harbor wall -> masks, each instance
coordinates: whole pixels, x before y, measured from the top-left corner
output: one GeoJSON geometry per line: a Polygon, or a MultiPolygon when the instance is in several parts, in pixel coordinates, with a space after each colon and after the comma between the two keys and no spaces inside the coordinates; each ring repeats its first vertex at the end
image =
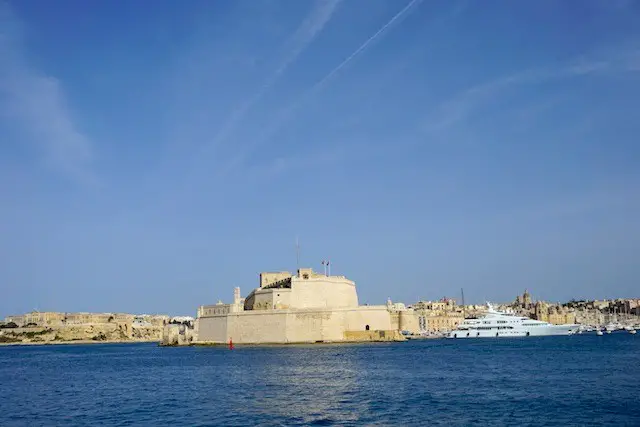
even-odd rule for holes
{"type": "Polygon", "coordinates": [[[388,310],[383,306],[368,306],[342,309],[320,310],[261,310],[233,313],[226,315],[199,318],[197,322],[197,341],[208,343],[227,343],[230,339],[238,344],[338,342],[347,340],[346,333],[352,331],[367,331],[367,325],[370,331],[388,331],[392,329],[388,310]]]}

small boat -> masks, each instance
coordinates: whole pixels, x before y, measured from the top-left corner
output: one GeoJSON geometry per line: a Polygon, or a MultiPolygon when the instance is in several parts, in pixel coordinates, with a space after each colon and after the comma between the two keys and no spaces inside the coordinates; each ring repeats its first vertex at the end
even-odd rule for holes
{"type": "Polygon", "coordinates": [[[597,329],[599,330],[596,331],[596,335],[601,336],[603,336],[603,334],[602,330],[597,329]]]}
{"type": "Polygon", "coordinates": [[[605,326],[606,333],[610,333],[618,329],[618,327],[616,324],[610,323],[605,326]]]}
{"type": "Polygon", "coordinates": [[[630,334],[635,334],[638,332],[634,329],[632,329],[628,331],[630,334]]]}

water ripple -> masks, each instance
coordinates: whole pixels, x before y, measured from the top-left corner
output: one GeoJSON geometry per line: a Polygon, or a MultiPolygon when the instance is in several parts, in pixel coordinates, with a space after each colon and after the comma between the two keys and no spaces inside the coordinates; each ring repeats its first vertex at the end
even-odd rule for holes
{"type": "Polygon", "coordinates": [[[640,338],[625,334],[607,336],[605,341],[591,336],[553,337],[530,340],[425,341],[394,344],[280,347],[239,347],[232,351],[222,348],[161,348],[150,344],[25,347],[0,347],[0,391],[2,398],[0,426],[94,425],[119,426],[143,425],[200,426],[404,425],[417,424],[446,425],[640,425],[640,394],[636,385],[640,382],[640,338]]]}

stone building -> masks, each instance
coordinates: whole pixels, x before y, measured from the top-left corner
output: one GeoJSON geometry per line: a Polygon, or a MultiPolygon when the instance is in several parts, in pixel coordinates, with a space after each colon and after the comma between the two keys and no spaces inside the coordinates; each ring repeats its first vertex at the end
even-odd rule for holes
{"type": "Polygon", "coordinates": [[[13,323],[20,327],[25,325],[25,315],[11,315],[6,317],[5,318],[5,323],[13,323]]]}
{"type": "Polygon", "coordinates": [[[35,311],[24,314],[24,325],[33,324],[40,326],[54,326],[61,325],[64,321],[65,317],[65,313],[53,312],[44,312],[35,311]]]}
{"type": "Polygon", "coordinates": [[[527,310],[533,307],[532,299],[530,293],[529,295],[528,290],[525,289],[524,293],[520,297],[520,295],[516,297],[516,300],[514,305],[518,308],[527,309],[527,310]]]}
{"type": "Polygon", "coordinates": [[[448,332],[455,329],[464,319],[462,307],[456,305],[455,300],[448,298],[443,298],[442,300],[434,302],[430,301],[420,301],[412,306],[417,320],[419,332],[438,333],[448,332]]]}
{"type": "Polygon", "coordinates": [[[114,316],[110,313],[93,313],[82,312],[78,313],[68,313],[65,319],[65,323],[70,325],[77,324],[86,324],[105,323],[109,323],[111,318],[112,321],[114,316]]]}
{"type": "Polygon", "coordinates": [[[586,325],[595,326],[599,326],[605,324],[605,316],[600,310],[596,309],[580,308],[575,313],[575,323],[586,325]]]}
{"type": "MultiPolygon", "coordinates": [[[[133,323],[136,316],[124,313],[97,313],[79,312],[73,313],[51,312],[44,312],[34,311],[21,315],[7,316],[4,322],[11,322],[15,323],[19,326],[34,325],[41,327],[49,327],[70,325],[90,325],[114,323],[123,324],[129,324],[133,323]]],[[[169,317],[162,315],[142,315],[146,322],[154,326],[163,326],[168,323],[169,317]]]]}
{"type": "Polygon", "coordinates": [[[537,320],[545,321],[550,323],[559,325],[562,324],[572,324],[576,323],[576,316],[575,312],[559,305],[551,305],[542,301],[537,301],[534,307],[534,314],[533,318],[537,320]]]}
{"type": "Polygon", "coordinates": [[[250,292],[245,299],[241,297],[239,288],[235,288],[233,302],[229,304],[218,303],[213,305],[205,305],[198,308],[193,341],[197,343],[226,343],[231,342],[241,344],[338,342],[353,341],[386,341],[403,339],[397,328],[392,325],[392,313],[387,306],[359,306],[355,283],[343,276],[328,276],[317,273],[308,268],[302,268],[294,275],[288,272],[260,273],[259,287],[250,292]]]}
{"type": "Polygon", "coordinates": [[[387,304],[387,309],[391,316],[391,323],[392,329],[397,330],[404,334],[416,334],[420,332],[417,313],[415,311],[412,307],[407,307],[402,303],[392,303],[391,299],[388,299],[387,304]]]}

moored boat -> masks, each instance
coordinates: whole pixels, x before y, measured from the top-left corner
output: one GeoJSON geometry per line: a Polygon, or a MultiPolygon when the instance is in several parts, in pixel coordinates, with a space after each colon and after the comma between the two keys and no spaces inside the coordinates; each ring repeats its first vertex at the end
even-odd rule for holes
{"type": "Polygon", "coordinates": [[[450,332],[447,338],[477,338],[500,337],[504,338],[511,337],[545,336],[560,335],[571,335],[577,332],[580,326],[576,324],[558,325],[554,325],[547,322],[532,319],[508,313],[497,311],[488,303],[488,309],[483,317],[476,319],[466,319],[459,325],[457,329],[450,332]]]}

